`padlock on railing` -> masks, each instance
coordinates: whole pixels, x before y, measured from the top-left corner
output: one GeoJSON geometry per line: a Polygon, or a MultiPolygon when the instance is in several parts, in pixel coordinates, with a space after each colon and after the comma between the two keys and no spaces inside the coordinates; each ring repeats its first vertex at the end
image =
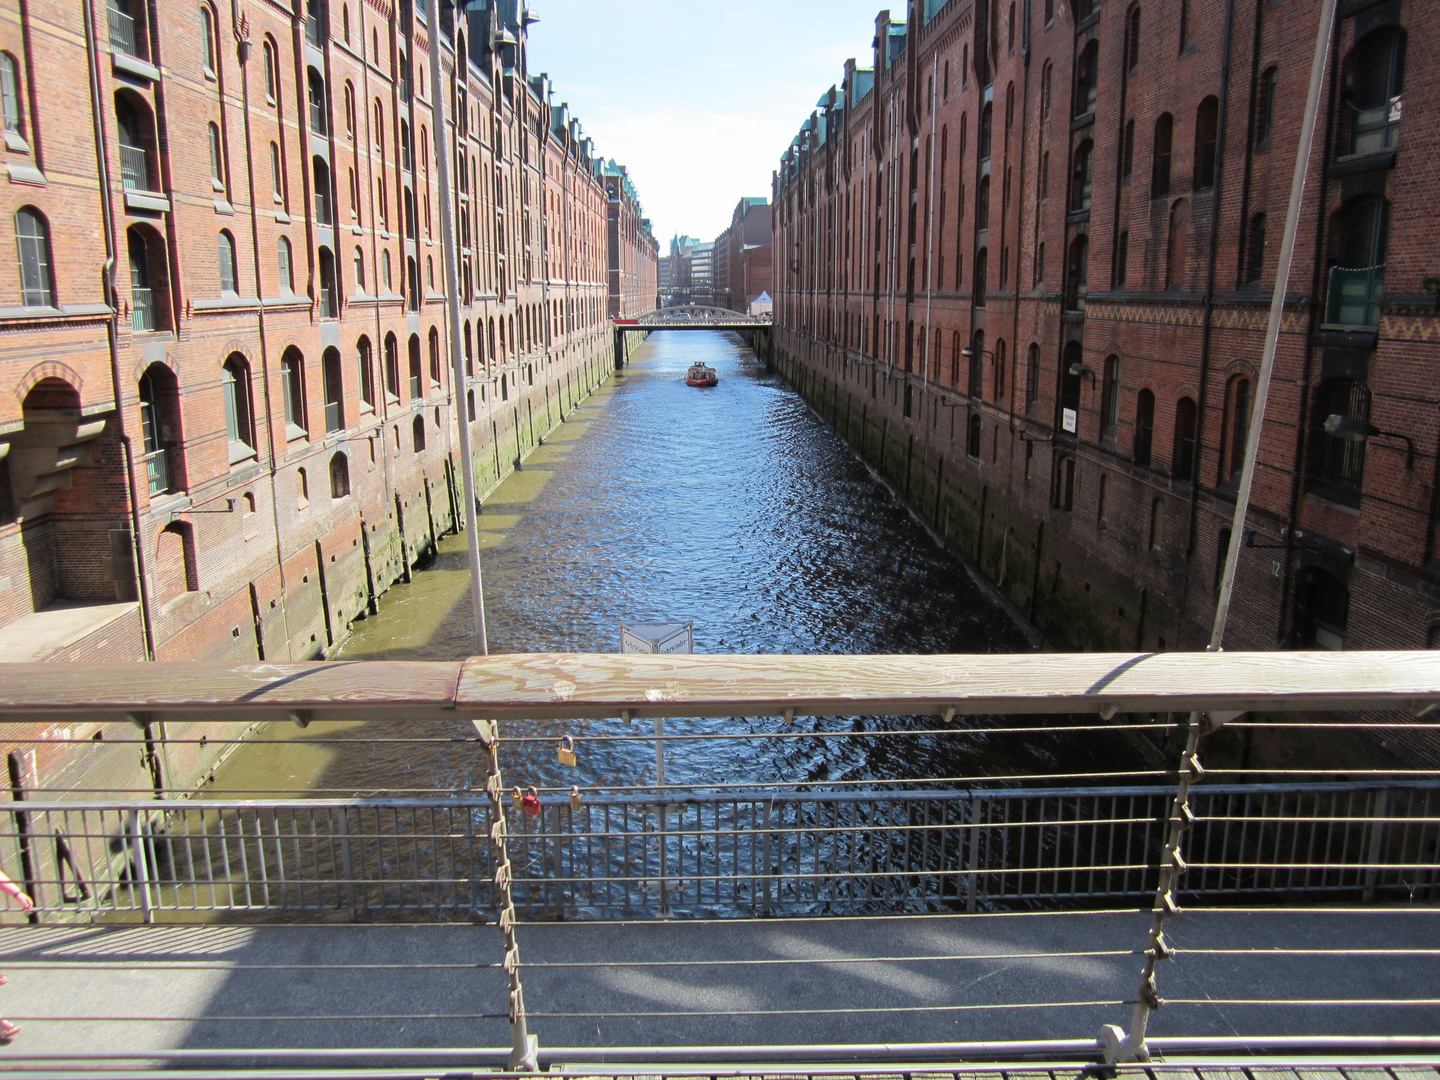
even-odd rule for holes
{"type": "Polygon", "coordinates": [[[582,797],[578,786],[572,786],[569,793],[569,802],[572,812],[579,811],[582,805],[582,797]]]}
{"type": "Polygon", "coordinates": [[[521,803],[522,810],[526,815],[533,816],[538,816],[541,812],[541,803],[537,789],[532,786],[527,791],[523,797],[521,803]]]}
{"type": "Polygon", "coordinates": [[[577,765],[574,739],[566,735],[562,740],[557,752],[558,761],[563,765],[573,767],[577,765]]]}

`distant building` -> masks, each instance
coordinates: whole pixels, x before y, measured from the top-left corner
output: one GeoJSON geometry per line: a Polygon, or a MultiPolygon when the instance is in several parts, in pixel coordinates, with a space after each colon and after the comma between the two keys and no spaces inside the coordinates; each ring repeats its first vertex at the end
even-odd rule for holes
{"type": "Polygon", "coordinates": [[[652,234],[650,221],[644,217],[636,191],[625,167],[612,160],[600,165],[607,195],[608,311],[610,318],[629,318],[654,309],[658,293],[658,246],[652,234]]]}
{"type": "Polygon", "coordinates": [[[670,249],[670,279],[668,291],[664,298],[664,306],[682,306],[694,303],[710,303],[713,286],[713,272],[710,254],[710,245],[688,236],[680,235],[672,238],[670,249]]]}
{"type": "Polygon", "coordinates": [[[714,242],[714,301],[717,305],[744,312],[761,294],[773,291],[772,220],[771,207],[765,198],[747,197],[739,201],[733,213],[731,226],[714,242]]]}

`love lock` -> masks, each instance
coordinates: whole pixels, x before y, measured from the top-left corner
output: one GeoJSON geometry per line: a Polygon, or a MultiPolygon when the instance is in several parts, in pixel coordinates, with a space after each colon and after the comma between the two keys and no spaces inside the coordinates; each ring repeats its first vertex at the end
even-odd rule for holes
{"type": "Polygon", "coordinates": [[[577,765],[577,758],[573,737],[565,736],[561,741],[557,754],[559,762],[564,765],[573,767],[577,765]]]}
{"type": "Polygon", "coordinates": [[[533,816],[538,816],[541,812],[541,802],[536,788],[532,786],[526,792],[521,801],[522,810],[526,815],[533,816]]]}
{"type": "Polygon", "coordinates": [[[582,803],[582,797],[578,786],[572,786],[569,795],[569,803],[572,811],[576,811],[580,810],[582,803]]]}
{"type": "Polygon", "coordinates": [[[520,787],[517,786],[512,789],[512,800],[516,802],[521,802],[523,798],[523,794],[520,787]]]}

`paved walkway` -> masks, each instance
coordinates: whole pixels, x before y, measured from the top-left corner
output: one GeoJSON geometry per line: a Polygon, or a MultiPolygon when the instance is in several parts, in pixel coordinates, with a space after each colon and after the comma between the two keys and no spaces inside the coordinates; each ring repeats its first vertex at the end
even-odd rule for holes
{"type": "MultiPolygon", "coordinates": [[[[537,924],[521,928],[524,985],[533,1030],[548,1047],[910,1042],[1094,1038],[1103,1022],[1127,1024],[1149,916],[1129,912],[876,918],[537,924]]],[[[493,926],[338,925],[262,927],[169,925],[150,927],[0,927],[0,965],[11,974],[0,1007],[26,1029],[0,1058],[83,1051],[136,1054],[175,1049],[327,1047],[501,1047],[508,1044],[502,973],[489,965],[499,961],[500,932],[493,926]]],[[[1193,911],[1174,921],[1168,936],[1179,956],[1160,967],[1160,991],[1171,1002],[1151,1022],[1154,1035],[1432,1034],[1440,1025],[1440,908],[1421,909],[1193,911]],[[1423,999],[1431,1004],[1274,1005],[1310,999],[1389,1002],[1423,999]]]]}

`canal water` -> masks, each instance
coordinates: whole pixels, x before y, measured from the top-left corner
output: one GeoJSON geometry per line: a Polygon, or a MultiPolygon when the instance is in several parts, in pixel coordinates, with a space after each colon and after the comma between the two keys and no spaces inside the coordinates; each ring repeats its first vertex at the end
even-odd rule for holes
{"type": "MultiPolygon", "coordinates": [[[[491,652],[619,651],[620,622],[693,621],[696,653],[971,653],[1031,651],[1026,636],[796,394],[733,335],[691,331],[655,333],[624,370],[584,402],[487,500],[479,523],[491,652]],[[684,373],[697,360],[718,369],[719,385],[707,390],[685,386],[684,373]]],[[[985,733],[999,718],[966,718],[954,734],[901,734],[941,728],[936,717],[754,719],[667,721],[666,782],[681,785],[776,783],[829,784],[926,778],[1009,777],[1134,767],[1134,754],[1115,736],[985,733]],[[779,734],[779,739],[686,739],[685,735],[779,734]]],[[[211,791],[438,794],[472,789],[484,781],[468,726],[413,728],[345,723],[298,730],[281,724],[224,765],[211,791]]],[[[617,720],[507,724],[503,766],[508,784],[624,790],[655,783],[653,721],[628,726],[617,720]],[[579,766],[560,765],[553,740],[568,734],[579,742],[579,766]]],[[[474,653],[463,537],[449,537],[430,566],[383,597],[379,614],[357,623],[343,659],[452,660],[474,653]]]]}

